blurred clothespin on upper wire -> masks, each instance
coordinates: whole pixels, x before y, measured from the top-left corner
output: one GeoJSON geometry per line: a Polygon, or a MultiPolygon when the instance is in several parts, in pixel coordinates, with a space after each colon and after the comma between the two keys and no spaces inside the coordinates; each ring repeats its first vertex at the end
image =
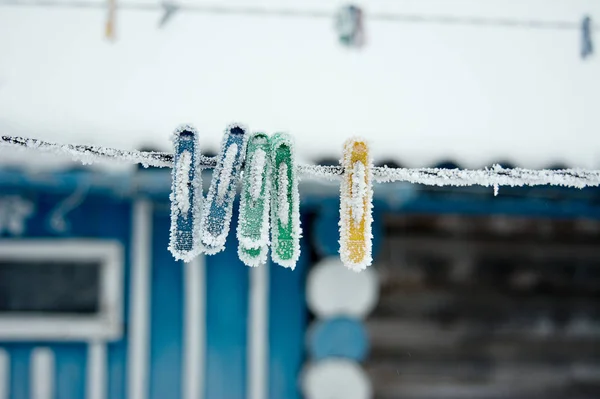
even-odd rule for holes
{"type": "Polygon", "coordinates": [[[179,10],[179,6],[176,4],[170,1],[163,1],[161,4],[162,10],[163,8],[163,13],[159,22],[159,28],[164,28],[167,23],[171,20],[175,13],[179,10]]]}
{"type": "Polygon", "coordinates": [[[116,0],[107,0],[107,17],[105,29],[105,36],[109,41],[114,42],[116,38],[116,9],[117,7],[116,0]]]}
{"type": "Polygon", "coordinates": [[[593,31],[591,18],[589,15],[585,15],[582,20],[581,25],[581,58],[585,59],[593,54],[593,44],[592,35],[593,31]]]}
{"type": "Polygon", "coordinates": [[[365,43],[363,13],[362,9],[354,5],[346,5],[341,7],[336,14],[335,25],[340,42],[348,47],[361,48],[365,43]]]}

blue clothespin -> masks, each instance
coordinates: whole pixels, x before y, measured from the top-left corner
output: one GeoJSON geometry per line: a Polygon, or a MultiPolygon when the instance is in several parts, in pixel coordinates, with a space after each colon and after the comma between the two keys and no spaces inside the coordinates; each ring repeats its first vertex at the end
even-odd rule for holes
{"type": "Polygon", "coordinates": [[[364,36],[363,13],[359,7],[352,5],[347,5],[340,8],[336,15],[335,26],[341,43],[349,47],[361,47],[364,43],[364,36]]]}
{"type": "Polygon", "coordinates": [[[173,134],[172,139],[174,147],[174,162],[172,172],[171,213],[171,221],[169,249],[176,259],[190,262],[202,249],[199,234],[199,224],[202,202],[202,176],[200,166],[201,153],[197,132],[193,127],[185,125],[178,128],[173,134]]]}
{"type": "Polygon", "coordinates": [[[590,16],[586,15],[583,19],[581,25],[582,40],[581,45],[581,55],[582,59],[586,59],[589,56],[593,54],[592,29],[592,22],[590,16]]]}
{"type": "Polygon", "coordinates": [[[203,209],[200,225],[201,238],[205,253],[210,255],[215,254],[225,249],[225,243],[229,232],[232,215],[233,204],[237,191],[237,186],[240,175],[241,167],[245,160],[247,139],[247,128],[234,124],[227,128],[223,138],[221,149],[213,174],[212,179],[203,209]]]}

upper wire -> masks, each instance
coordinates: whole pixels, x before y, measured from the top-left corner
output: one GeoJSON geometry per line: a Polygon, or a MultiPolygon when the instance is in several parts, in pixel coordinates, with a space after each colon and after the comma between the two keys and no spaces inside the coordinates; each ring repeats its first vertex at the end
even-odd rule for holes
{"type": "MultiPolygon", "coordinates": [[[[426,15],[390,12],[365,12],[366,19],[403,23],[420,23],[446,25],[480,26],[552,30],[580,30],[580,22],[503,18],[492,18],[475,16],[439,15],[426,15]]],[[[166,1],[162,4],[150,3],[118,2],[116,8],[122,10],[152,11],[163,10],[168,6],[176,7],[177,12],[192,12],[210,14],[227,15],[270,16],[321,19],[335,18],[335,13],[327,10],[317,9],[303,9],[251,6],[224,6],[216,4],[182,4],[172,1],[166,1]]],[[[76,0],[57,1],[53,0],[1,0],[0,6],[44,7],[49,8],[76,8],[85,9],[96,8],[103,9],[107,7],[105,3],[76,0]]]]}

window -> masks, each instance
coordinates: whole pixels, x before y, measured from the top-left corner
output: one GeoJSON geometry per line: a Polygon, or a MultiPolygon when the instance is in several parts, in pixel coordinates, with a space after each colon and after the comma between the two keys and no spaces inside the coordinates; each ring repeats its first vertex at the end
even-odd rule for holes
{"type": "Polygon", "coordinates": [[[83,240],[2,240],[0,244],[0,340],[64,340],[119,339],[122,334],[122,291],[123,257],[121,244],[115,242],[83,240]]]}

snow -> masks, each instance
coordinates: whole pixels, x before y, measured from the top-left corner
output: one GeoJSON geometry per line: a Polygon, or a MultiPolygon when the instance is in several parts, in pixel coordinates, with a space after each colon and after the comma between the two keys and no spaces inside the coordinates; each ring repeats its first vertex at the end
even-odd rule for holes
{"type": "Polygon", "coordinates": [[[174,200],[177,208],[181,213],[183,217],[187,217],[187,214],[190,208],[190,195],[189,191],[190,185],[189,175],[192,167],[192,156],[190,152],[186,150],[181,153],[179,163],[180,161],[180,166],[175,169],[175,183],[174,200]]]}
{"type": "MultiPolygon", "coordinates": [[[[357,52],[339,45],[332,19],[205,15],[200,13],[179,13],[162,29],[156,27],[163,11],[118,11],[116,41],[109,43],[104,38],[105,13],[99,9],[57,9],[3,6],[0,12],[0,134],[30,136],[57,142],[91,144],[129,150],[148,145],[167,151],[169,131],[186,120],[203,132],[203,151],[218,150],[221,130],[234,118],[262,131],[288,131],[296,137],[298,156],[313,161],[325,156],[339,157],[341,144],[351,134],[370,138],[374,160],[393,159],[412,168],[432,165],[449,157],[472,170],[503,160],[534,170],[556,162],[587,169],[600,167],[600,114],[595,109],[600,100],[600,59],[597,54],[581,61],[579,30],[558,31],[371,21],[369,14],[391,12],[429,16],[440,14],[493,18],[580,21],[585,13],[598,19],[600,4],[597,0],[546,1],[416,0],[401,1],[371,0],[364,2],[366,45],[357,52]],[[240,60],[251,60],[240,68],[240,60]]],[[[290,0],[260,0],[260,6],[335,12],[341,3],[332,0],[297,2],[290,0]]],[[[226,7],[247,7],[248,1],[236,1],[226,7]]]]}
{"type": "Polygon", "coordinates": [[[238,147],[235,143],[230,145],[227,149],[222,167],[220,174],[220,180],[217,189],[217,199],[221,205],[225,200],[227,194],[228,194],[233,174],[234,163],[238,152],[238,147]]]}
{"type": "Polygon", "coordinates": [[[250,192],[251,198],[255,201],[259,198],[261,191],[263,183],[263,173],[265,172],[266,160],[266,155],[265,151],[259,148],[256,151],[252,160],[252,164],[249,177],[251,182],[250,192]]]}
{"type": "Polygon", "coordinates": [[[367,197],[367,192],[368,188],[365,180],[367,177],[365,167],[362,162],[356,161],[354,164],[352,175],[351,206],[351,211],[354,224],[359,224],[364,214],[364,202],[367,197]]]}
{"type": "Polygon", "coordinates": [[[0,146],[46,152],[61,156],[66,156],[74,160],[82,162],[85,165],[100,161],[111,162],[139,163],[146,167],[150,166],[161,167],[172,167],[173,155],[169,153],[157,152],[128,151],[105,147],[73,144],[63,144],[53,143],[33,138],[27,138],[15,136],[2,136],[0,139],[0,146]]]}
{"type": "Polygon", "coordinates": [[[241,261],[246,265],[250,267],[257,267],[266,264],[268,256],[268,246],[265,245],[258,248],[259,252],[256,256],[250,255],[246,250],[250,249],[243,246],[238,246],[238,256],[241,261]]]}

